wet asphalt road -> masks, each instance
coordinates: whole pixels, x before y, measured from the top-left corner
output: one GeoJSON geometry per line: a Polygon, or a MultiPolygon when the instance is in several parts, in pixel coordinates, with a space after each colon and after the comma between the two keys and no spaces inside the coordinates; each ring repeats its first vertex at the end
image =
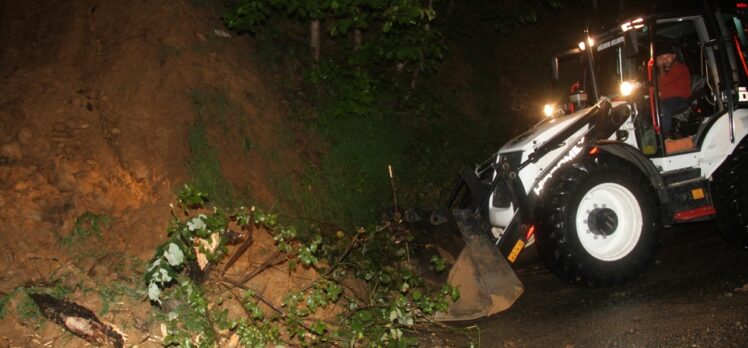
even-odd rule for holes
{"type": "Polygon", "coordinates": [[[471,330],[481,347],[748,347],[748,252],[728,244],[719,234],[713,222],[680,225],[664,230],[662,245],[650,267],[636,279],[622,286],[608,289],[586,289],[563,283],[547,270],[537,258],[519,268],[518,273],[526,288],[525,293],[512,308],[502,313],[471,323],[463,323],[459,326],[477,326],[471,330]]]}

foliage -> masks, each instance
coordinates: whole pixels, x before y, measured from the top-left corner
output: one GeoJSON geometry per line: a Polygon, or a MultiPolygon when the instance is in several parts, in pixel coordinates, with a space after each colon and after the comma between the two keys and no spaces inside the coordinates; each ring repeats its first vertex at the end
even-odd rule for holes
{"type": "MultiPolygon", "coordinates": [[[[431,289],[409,270],[406,262],[408,233],[400,231],[394,235],[390,225],[359,229],[353,233],[340,232],[336,239],[325,241],[321,234],[302,242],[298,239],[297,230],[280,222],[277,215],[265,213],[256,208],[227,211],[215,208],[207,212],[203,207],[207,201],[205,195],[187,186],[179,195],[179,211],[173,212],[174,220],[168,230],[168,240],[159,247],[145,274],[151,301],[161,304],[162,311],[157,311],[157,318],[165,324],[166,334],[163,345],[213,347],[229,336],[236,335],[241,345],[247,347],[262,347],[278,344],[301,346],[327,345],[376,346],[410,346],[418,343],[418,326],[429,325],[426,318],[437,311],[446,309],[449,300],[456,300],[459,296],[457,289],[446,284],[440,289],[431,289]],[[184,273],[187,264],[196,258],[195,246],[198,240],[227,230],[230,221],[236,227],[253,225],[252,232],[260,227],[272,233],[276,249],[288,257],[291,272],[298,265],[315,268],[320,276],[304,288],[290,289],[283,298],[281,307],[270,310],[262,305],[263,297],[245,285],[233,285],[241,289],[241,296],[234,295],[234,300],[240,301],[246,315],[237,317],[228,313],[222,291],[215,291],[215,278],[203,287],[184,273]],[[369,298],[359,298],[344,289],[342,281],[354,275],[368,282],[369,298]],[[321,309],[336,305],[343,310],[334,321],[323,321],[315,316],[321,309]]],[[[217,264],[226,253],[223,248],[208,257],[217,264]]]]}
{"type": "MultiPolygon", "coordinates": [[[[397,172],[398,193],[404,205],[437,205],[454,180],[454,173],[463,166],[473,164],[466,161],[466,153],[474,152],[477,141],[473,131],[481,127],[461,119],[452,104],[453,96],[426,87],[442,83],[429,74],[435,71],[446,50],[443,37],[435,23],[439,1],[395,0],[342,0],[336,1],[254,0],[233,2],[223,19],[231,29],[255,33],[264,54],[268,46],[277,45],[277,54],[269,54],[267,59],[279,65],[292,66],[305,59],[286,42],[279,42],[278,29],[272,27],[271,19],[285,15],[293,21],[305,21],[312,17],[321,19],[333,44],[326,56],[314,65],[302,69],[304,79],[296,84],[284,82],[284,93],[289,94],[293,119],[307,131],[321,134],[327,142],[317,157],[312,157],[298,178],[289,177],[290,172],[277,173],[285,197],[303,207],[302,215],[331,220],[339,224],[369,224],[380,210],[390,205],[392,194],[386,171],[389,164],[397,172]],[[354,30],[362,33],[363,41],[352,48],[348,38],[354,30]],[[272,36],[273,41],[268,45],[266,35],[272,36]]],[[[483,154],[475,154],[479,160],[483,154]]]]}
{"type": "Polygon", "coordinates": [[[327,31],[332,38],[344,38],[352,31],[365,32],[370,49],[367,55],[372,61],[383,59],[389,62],[396,62],[412,71],[432,67],[433,63],[442,58],[444,47],[441,43],[441,34],[429,25],[436,17],[436,12],[433,7],[433,1],[411,0],[239,0],[230,2],[230,10],[223,18],[228,27],[236,31],[255,33],[270,20],[273,15],[282,14],[304,21],[312,19],[323,20],[327,23],[327,31]]]}
{"type": "Polygon", "coordinates": [[[7,307],[11,300],[13,296],[13,293],[9,293],[5,294],[5,293],[1,295],[0,296],[0,319],[3,319],[7,313],[7,307]]]}
{"type": "Polygon", "coordinates": [[[64,245],[68,247],[75,245],[79,245],[86,242],[90,237],[101,238],[101,228],[109,226],[111,219],[109,216],[98,214],[88,211],[78,216],[75,220],[73,228],[69,235],[62,238],[60,242],[64,245]]]}
{"type": "Polygon", "coordinates": [[[519,6],[512,7],[512,10],[504,10],[503,6],[499,6],[499,10],[484,19],[491,22],[496,30],[503,33],[514,27],[533,24],[537,23],[540,19],[542,12],[553,11],[557,11],[572,3],[583,3],[587,0],[532,0],[528,1],[523,1],[519,2],[519,6]]]}

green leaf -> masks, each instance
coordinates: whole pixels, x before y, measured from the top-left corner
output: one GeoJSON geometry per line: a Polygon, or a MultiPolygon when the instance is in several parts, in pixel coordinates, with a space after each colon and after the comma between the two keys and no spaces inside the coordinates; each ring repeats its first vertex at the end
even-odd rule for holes
{"type": "Polygon", "coordinates": [[[384,33],[388,33],[392,28],[393,23],[390,21],[386,21],[383,25],[382,30],[384,33]]]}
{"type": "Polygon", "coordinates": [[[327,327],[326,324],[320,321],[317,321],[311,328],[316,334],[321,336],[322,335],[327,331],[327,327]]]}
{"type": "Polygon", "coordinates": [[[460,295],[459,288],[452,286],[449,293],[452,300],[453,301],[457,301],[460,297],[460,295]]]}
{"type": "Polygon", "coordinates": [[[422,293],[417,289],[416,289],[411,292],[411,296],[414,301],[419,301],[422,297],[422,293]]]}

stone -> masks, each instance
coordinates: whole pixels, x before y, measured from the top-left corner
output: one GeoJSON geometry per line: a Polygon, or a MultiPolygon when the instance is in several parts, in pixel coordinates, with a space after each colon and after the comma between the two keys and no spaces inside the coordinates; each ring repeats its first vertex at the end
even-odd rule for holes
{"type": "Polygon", "coordinates": [[[66,132],[67,130],[67,129],[63,123],[61,123],[57,122],[59,123],[54,123],[52,127],[53,130],[59,132],[66,132]]]}
{"type": "Polygon", "coordinates": [[[213,33],[217,36],[219,37],[226,38],[231,38],[231,34],[224,30],[220,29],[214,29],[213,33]]]}
{"type": "Polygon", "coordinates": [[[136,164],[132,170],[133,173],[136,179],[145,179],[149,177],[150,173],[149,168],[142,164],[136,164]]]}
{"type": "Polygon", "coordinates": [[[17,136],[18,140],[19,143],[23,145],[28,145],[32,139],[33,138],[33,134],[31,132],[28,128],[21,128],[18,132],[17,136]]]}
{"type": "Polygon", "coordinates": [[[42,217],[40,212],[32,207],[28,207],[23,210],[23,211],[22,215],[26,218],[27,218],[36,222],[38,222],[42,221],[42,217]]]}
{"type": "Polygon", "coordinates": [[[18,181],[13,187],[13,189],[17,192],[22,192],[31,187],[31,182],[29,181],[18,181]]]}
{"type": "Polygon", "coordinates": [[[20,147],[18,143],[14,142],[10,142],[0,147],[0,156],[5,157],[12,159],[18,160],[22,159],[22,152],[20,147]]]}
{"type": "Polygon", "coordinates": [[[112,128],[111,130],[111,134],[113,135],[117,135],[121,134],[121,130],[118,128],[112,128]]]}
{"type": "Polygon", "coordinates": [[[77,186],[77,181],[74,175],[80,171],[75,165],[69,162],[65,161],[57,160],[55,164],[56,168],[55,186],[62,192],[66,192],[73,191],[77,186]]]}

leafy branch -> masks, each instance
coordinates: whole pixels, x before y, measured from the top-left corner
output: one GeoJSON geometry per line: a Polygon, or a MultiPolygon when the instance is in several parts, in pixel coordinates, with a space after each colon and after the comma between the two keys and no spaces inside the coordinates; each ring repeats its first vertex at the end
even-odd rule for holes
{"type": "MultiPolygon", "coordinates": [[[[249,347],[263,347],[269,344],[349,346],[391,345],[404,346],[416,344],[420,333],[428,331],[435,324],[428,319],[437,311],[446,309],[450,300],[456,300],[460,293],[455,288],[445,284],[441,289],[429,289],[421,279],[410,272],[401,249],[400,236],[393,238],[394,226],[387,224],[381,227],[359,228],[344,248],[329,250],[321,247],[328,244],[322,236],[318,235],[305,242],[298,240],[296,229],[280,223],[276,215],[265,213],[256,208],[242,208],[228,212],[216,208],[206,209],[207,197],[187,186],[179,195],[178,204],[185,216],[173,212],[174,219],[168,230],[168,239],[158,248],[145,274],[149,298],[161,307],[160,317],[165,323],[167,333],[163,345],[198,346],[211,346],[235,337],[239,344],[249,347]],[[223,275],[211,277],[202,286],[185,271],[203,258],[213,265],[223,264],[224,270],[231,265],[223,260],[229,255],[225,240],[230,233],[230,227],[254,234],[264,231],[272,236],[276,251],[247,276],[237,279],[223,275]],[[318,269],[318,276],[306,285],[286,289],[281,303],[275,303],[248,285],[248,280],[282,262],[288,263],[291,273],[297,266],[318,269]],[[234,294],[239,290],[243,316],[231,315],[223,305],[223,300],[213,284],[221,286],[234,294]],[[358,298],[346,283],[353,275],[367,280],[367,297],[358,298]],[[319,310],[335,308],[337,320],[326,318],[319,310]],[[205,245],[206,240],[218,240],[214,245],[205,245]]],[[[227,260],[236,260],[252,242],[248,235],[227,260]]]]}

